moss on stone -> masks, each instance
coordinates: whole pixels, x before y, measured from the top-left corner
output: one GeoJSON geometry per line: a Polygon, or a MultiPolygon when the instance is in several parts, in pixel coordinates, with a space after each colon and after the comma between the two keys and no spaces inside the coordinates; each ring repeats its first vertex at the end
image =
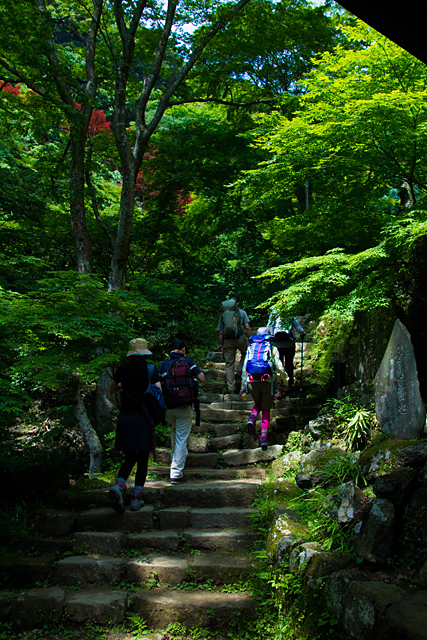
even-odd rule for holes
{"type": "Polygon", "coordinates": [[[283,537],[307,538],[311,538],[309,529],[303,524],[292,514],[285,513],[278,517],[273,523],[268,533],[266,545],[267,552],[270,556],[274,554],[279,540],[283,537]]]}
{"type": "Polygon", "coordinates": [[[382,475],[387,474],[399,466],[396,459],[398,451],[421,442],[418,440],[399,440],[390,438],[372,444],[363,451],[360,456],[359,462],[363,473],[368,480],[371,480],[382,475]]]}
{"type": "Polygon", "coordinates": [[[277,506],[287,507],[291,506],[291,502],[296,498],[304,492],[297,486],[297,485],[294,479],[289,479],[279,478],[273,482],[273,494],[277,501],[277,506]]]}

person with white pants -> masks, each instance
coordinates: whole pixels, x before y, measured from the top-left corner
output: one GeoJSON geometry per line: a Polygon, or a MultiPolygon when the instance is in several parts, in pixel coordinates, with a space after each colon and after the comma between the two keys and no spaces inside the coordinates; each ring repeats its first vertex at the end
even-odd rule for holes
{"type": "MultiPolygon", "coordinates": [[[[187,441],[191,431],[193,411],[191,400],[189,404],[183,404],[180,406],[172,406],[167,391],[168,381],[175,379],[169,373],[171,366],[179,360],[184,366],[187,380],[196,379],[203,383],[205,379],[205,375],[197,366],[192,359],[186,356],[186,346],[184,341],[176,338],[172,343],[170,357],[160,365],[159,370],[160,379],[162,383],[166,403],[169,408],[166,413],[166,418],[171,422],[171,456],[170,479],[172,485],[185,483],[187,479],[183,474],[186,458],[188,454],[187,441]],[[188,371],[186,368],[183,359],[187,363],[188,371]]],[[[189,390],[184,386],[181,390],[185,393],[189,390]]],[[[184,381],[177,381],[177,388],[179,387],[179,383],[184,381]]]]}

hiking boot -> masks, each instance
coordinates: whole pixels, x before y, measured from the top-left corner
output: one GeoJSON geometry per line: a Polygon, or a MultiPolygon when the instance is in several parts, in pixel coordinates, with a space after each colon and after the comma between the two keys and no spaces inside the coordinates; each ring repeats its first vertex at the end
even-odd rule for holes
{"type": "Polygon", "coordinates": [[[123,498],[123,496],[126,491],[126,486],[125,482],[122,478],[118,478],[116,483],[109,491],[109,497],[112,503],[112,507],[116,512],[120,514],[124,513],[125,509],[123,498]]]}
{"type": "Polygon", "coordinates": [[[284,396],[283,392],[279,390],[276,394],[276,399],[279,400],[284,398],[284,396]]]}
{"type": "Polygon", "coordinates": [[[262,434],[259,436],[259,440],[262,451],[267,451],[268,446],[267,439],[267,434],[265,433],[266,434],[262,434]]]}
{"type": "Polygon", "coordinates": [[[143,487],[139,486],[135,486],[132,490],[130,496],[131,501],[130,506],[131,511],[139,511],[145,504],[145,503],[142,497],[143,487]]]}
{"type": "Polygon", "coordinates": [[[256,430],[255,421],[251,419],[249,419],[247,424],[247,428],[246,429],[248,434],[252,436],[255,440],[257,438],[257,434],[256,430]]]}
{"type": "Polygon", "coordinates": [[[171,478],[170,482],[171,482],[172,485],[176,485],[183,484],[187,482],[187,478],[184,476],[180,476],[182,477],[175,478],[171,478]]]}

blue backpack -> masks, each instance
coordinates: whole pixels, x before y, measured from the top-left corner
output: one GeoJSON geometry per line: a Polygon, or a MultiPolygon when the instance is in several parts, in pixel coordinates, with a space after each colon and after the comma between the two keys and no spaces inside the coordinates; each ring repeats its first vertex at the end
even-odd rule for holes
{"type": "Polygon", "coordinates": [[[154,365],[148,364],[149,383],[144,393],[143,400],[144,409],[149,420],[153,427],[159,425],[165,418],[167,408],[161,389],[152,382],[152,378],[154,373],[154,365]]]}
{"type": "Polygon", "coordinates": [[[250,381],[268,381],[272,376],[273,372],[272,361],[271,335],[256,335],[250,337],[249,341],[247,357],[246,370],[250,381]]]}

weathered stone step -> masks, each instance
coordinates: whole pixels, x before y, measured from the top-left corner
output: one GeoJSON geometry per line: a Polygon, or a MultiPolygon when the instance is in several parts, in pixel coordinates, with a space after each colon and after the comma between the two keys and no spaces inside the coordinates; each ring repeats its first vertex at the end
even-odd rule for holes
{"type": "MultiPolygon", "coordinates": [[[[214,468],[218,466],[219,454],[214,452],[208,453],[189,453],[186,460],[185,467],[195,467],[199,468],[203,467],[208,468],[214,468]]],[[[170,465],[171,461],[171,453],[170,449],[162,448],[156,448],[156,460],[164,465],[170,465]]]]}
{"type": "Polygon", "coordinates": [[[223,394],[226,388],[226,380],[217,380],[209,378],[210,379],[206,379],[202,386],[203,392],[213,393],[217,392],[223,394]]]}
{"type": "Polygon", "coordinates": [[[250,464],[262,461],[268,461],[277,458],[283,451],[283,445],[273,445],[268,447],[266,451],[264,451],[259,447],[254,449],[234,450],[227,450],[222,453],[225,464],[229,466],[240,466],[246,464],[250,464]]]}
{"type": "Polygon", "coordinates": [[[226,374],[225,370],[221,370],[212,368],[207,368],[203,369],[203,373],[204,373],[207,381],[221,381],[225,382],[226,380],[226,374]]]}
{"type": "Polygon", "coordinates": [[[243,410],[250,411],[252,408],[254,403],[252,399],[247,401],[245,401],[241,400],[233,401],[215,402],[208,404],[201,404],[200,407],[201,410],[206,409],[212,409],[239,410],[243,410]]]}
{"type": "MultiPolygon", "coordinates": [[[[191,436],[188,438],[187,445],[188,450],[191,454],[198,453],[209,453],[216,452],[231,448],[240,448],[242,445],[242,434],[233,434],[227,436],[212,438],[208,438],[191,436]]],[[[155,454],[158,461],[167,464],[171,461],[168,456],[167,461],[164,456],[164,450],[162,447],[162,453],[159,455],[155,454]]],[[[171,437],[167,435],[165,438],[165,443],[167,447],[171,447],[171,437]]],[[[217,457],[213,459],[216,465],[218,461],[217,457]]],[[[201,462],[202,462],[201,466],[205,465],[202,457],[201,462]]],[[[192,465],[186,463],[186,467],[191,467],[192,465]]],[[[190,461],[193,462],[193,457],[190,461]]]]}
{"type": "Polygon", "coordinates": [[[233,507],[192,509],[191,507],[177,507],[173,508],[160,509],[157,513],[161,530],[177,529],[180,530],[194,527],[199,529],[203,528],[207,529],[212,528],[225,527],[223,528],[235,527],[239,528],[252,525],[252,516],[258,513],[256,509],[233,507]]]}
{"type": "Polygon", "coordinates": [[[111,555],[116,555],[126,550],[145,551],[152,549],[167,551],[177,551],[179,546],[179,537],[176,531],[165,530],[161,531],[155,529],[144,533],[131,533],[127,534],[115,531],[110,532],[88,531],[76,532],[73,537],[74,547],[76,554],[87,554],[92,555],[96,554],[111,555]]]}
{"type": "Polygon", "coordinates": [[[229,529],[219,528],[201,529],[193,528],[184,530],[183,535],[185,541],[190,547],[201,550],[220,551],[234,551],[247,549],[252,544],[260,537],[256,530],[249,527],[242,528],[227,528],[229,529]]]}
{"type": "Polygon", "coordinates": [[[229,422],[242,423],[248,420],[248,410],[238,410],[216,409],[209,408],[209,405],[206,406],[200,410],[201,419],[205,421],[219,422],[223,423],[227,421],[229,422]]]}
{"type": "Polygon", "coordinates": [[[119,581],[126,562],[125,558],[118,558],[107,555],[85,556],[87,555],[75,555],[59,560],[56,565],[54,571],[54,579],[57,584],[65,586],[98,582],[96,583],[106,584],[115,580],[119,581]]]}
{"type": "Polygon", "coordinates": [[[82,531],[89,529],[99,531],[118,531],[139,532],[144,529],[153,529],[153,506],[145,506],[139,511],[133,512],[128,509],[122,514],[118,514],[110,507],[90,509],[79,514],[76,519],[76,531],[82,531]]]}
{"type": "MultiPolygon", "coordinates": [[[[258,479],[265,478],[266,474],[265,469],[259,468],[236,467],[232,469],[216,469],[196,468],[185,468],[184,475],[188,478],[201,479],[199,478],[220,479],[249,478],[258,479]]],[[[170,469],[169,465],[148,466],[148,470],[150,474],[155,474],[159,476],[164,476],[169,477],[170,469]]]]}
{"type": "Polygon", "coordinates": [[[202,420],[200,424],[197,428],[194,424],[192,428],[192,433],[199,433],[203,435],[209,435],[219,437],[221,437],[230,435],[241,432],[241,425],[234,423],[225,423],[203,422],[202,420]]]}
{"type": "Polygon", "coordinates": [[[250,574],[254,565],[254,558],[250,556],[225,554],[218,553],[198,556],[194,555],[182,554],[167,556],[152,553],[139,558],[135,558],[128,561],[126,567],[126,579],[132,582],[147,583],[155,576],[159,585],[175,586],[187,580],[205,580],[209,579],[218,584],[230,583],[237,578],[250,574]]]}
{"type": "Polygon", "coordinates": [[[157,590],[147,590],[143,589],[134,594],[131,610],[141,616],[149,628],[164,629],[171,623],[176,622],[188,627],[200,627],[211,629],[220,626],[233,630],[236,623],[236,614],[239,614],[239,620],[241,624],[244,618],[255,618],[255,601],[248,595],[244,593],[232,594],[218,592],[194,591],[196,592],[167,589],[157,590]]]}
{"type": "Polygon", "coordinates": [[[45,581],[49,576],[56,560],[55,556],[23,556],[11,553],[6,556],[0,556],[0,573],[2,576],[2,588],[10,589],[21,588],[30,588],[36,585],[36,583],[45,581]]]}
{"type": "Polygon", "coordinates": [[[247,507],[252,504],[259,486],[259,481],[253,480],[248,480],[231,483],[224,481],[191,482],[186,484],[166,487],[164,491],[160,496],[161,506],[165,508],[189,506],[195,508],[247,507]]]}

